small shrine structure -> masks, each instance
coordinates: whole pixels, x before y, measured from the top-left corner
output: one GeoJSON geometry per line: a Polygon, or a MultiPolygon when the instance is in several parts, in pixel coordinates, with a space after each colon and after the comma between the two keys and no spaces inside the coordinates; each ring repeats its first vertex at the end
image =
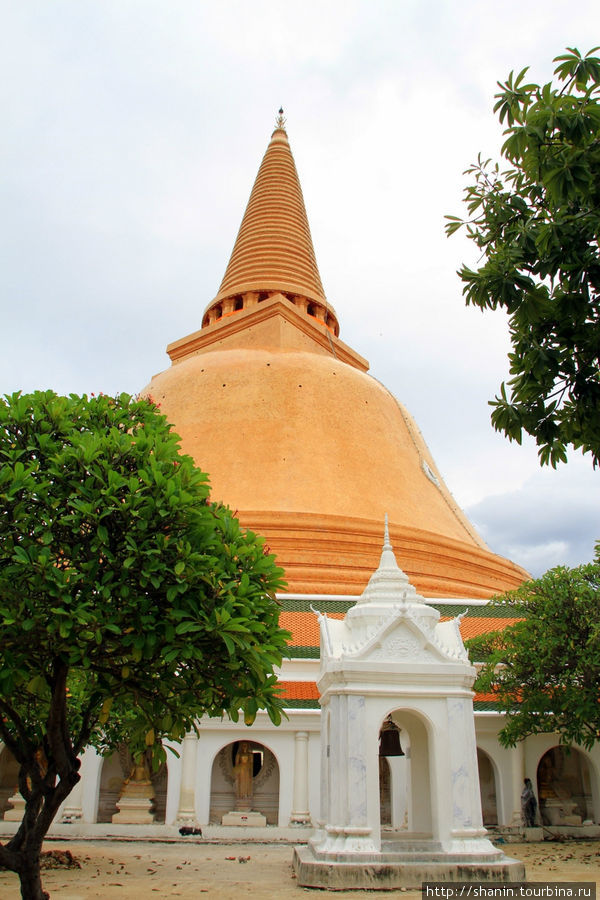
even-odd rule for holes
{"type": "Polygon", "coordinates": [[[389,539],[387,517],[381,561],[358,602],[339,621],[319,613],[321,665],[318,685],[321,696],[321,813],[316,832],[307,845],[294,848],[294,863],[299,885],[330,889],[420,887],[423,881],[521,881],[525,876],[523,864],[504,855],[489,842],[482,820],[472,699],[475,670],[469,661],[459,631],[459,619],[439,623],[440,613],[422,599],[397,563],[389,539]],[[391,807],[397,812],[404,805],[404,821],[381,827],[380,755],[389,732],[396,731],[402,743],[403,765],[390,765],[391,807]]]}

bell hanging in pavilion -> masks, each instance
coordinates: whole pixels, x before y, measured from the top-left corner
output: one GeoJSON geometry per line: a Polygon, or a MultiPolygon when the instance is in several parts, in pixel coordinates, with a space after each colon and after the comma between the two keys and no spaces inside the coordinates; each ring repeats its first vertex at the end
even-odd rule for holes
{"type": "Polygon", "coordinates": [[[399,730],[389,715],[381,728],[379,739],[379,756],[384,757],[400,757],[405,755],[401,747],[399,730]]]}

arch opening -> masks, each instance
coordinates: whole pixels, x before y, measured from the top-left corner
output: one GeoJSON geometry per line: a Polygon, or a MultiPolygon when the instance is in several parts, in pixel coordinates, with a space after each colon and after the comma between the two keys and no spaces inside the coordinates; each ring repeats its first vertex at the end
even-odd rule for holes
{"type": "Polygon", "coordinates": [[[0,820],[3,819],[6,812],[12,809],[12,806],[9,802],[9,798],[18,793],[19,763],[7,747],[4,747],[0,753],[0,820]]]}
{"type": "MultiPolygon", "coordinates": [[[[132,772],[133,764],[133,759],[127,745],[121,745],[118,750],[103,759],[99,788],[98,807],[96,822],[101,823],[111,823],[113,816],[119,813],[117,802],[121,798],[127,780],[132,772]]],[[[158,824],[165,824],[168,774],[167,766],[163,763],[155,773],[148,764],[153,792],[152,811],[154,815],[154,821],[158,824]]]]}
{"type": "Polygon", "coordinates": [[[431,837],[433,828],[430,764],[430,743],[427,725],[421,716],[410,710],[398,709],[391,712],[391,721],[399,728],[400,743],[403,755],[379,757],[379,786],[380,820],[384,836],[388,838],[392,836],[391,832],[401,831],[405,834],[417,834],[421,837],[431,837]]]}
{"type": "Polygon", "coordinates": [[[594,820],[592,770],[586,757],[579,749],[554,746],[541,757],[537,770],[537,783],[539,803],[539,811],[544,825],[578,825],[594,820]]]}
{"type": "Polygon", "coordinates": [[[488,753],[477,747],[477,758],[483,823],[485,826],[498,825],[498,812],[497,793],[496,774],[494,765],[492,760],[488,753]]]}
{"type": "Polygon", "coordinates": [[[221,824],[224,815],[236,810],[249,810],[262,814],[269,825],[277,825],[279,814],[279,765],[275,754],[263,744],[252,741],[234,741],[221,748],[214,758],[211,772],[209,820],[211,824],[221,824]]]}

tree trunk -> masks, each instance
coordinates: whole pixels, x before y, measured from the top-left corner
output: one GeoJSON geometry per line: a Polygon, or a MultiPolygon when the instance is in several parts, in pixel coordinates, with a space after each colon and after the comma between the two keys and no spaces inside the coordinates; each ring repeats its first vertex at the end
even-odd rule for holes
{"type": "Polygon", "coordinates": [[[20,882],[22,900],[49,900],[49,894],[43,890],[41,881],[40,860],[41,846],[39,847],[27,847],[19,854],[21,859],[18,871],[20,882]]]}
{"type": "MultiPolygon", "coordinates": [[[[40,857],[43,842],[52,821],[60,805],[70,792],[72,785],[66,781],[59,781],[58,787],[46,787],[46,796],[42,799],[40,790],[29,793],[22,821],[16,833],[4,848],[10,854],[6,866],[19,874],[22,900],[48,900],[49,894],[43,890],[41,882],[40,857]]],[[[75,783],[80,777],[75,772],[75,783]]]]}

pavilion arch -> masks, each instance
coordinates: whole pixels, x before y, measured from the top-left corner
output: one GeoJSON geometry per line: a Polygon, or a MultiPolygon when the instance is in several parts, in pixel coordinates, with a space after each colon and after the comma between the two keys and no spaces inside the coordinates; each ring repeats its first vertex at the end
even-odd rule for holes
{"type": "Polygon", "coordinates": [[[500,792],[499,787],[499,774],[497,765],[492,755],[477,745],[477,758],[482,811],[483,822],[484,826],[497,825],[501,822],[501,811],[499,807],[500,792]]]}
{"type": "Polygon", "coordinates": [[[403,828],[408,833],[431,835],[433,830],[434,813],[432,805],[432,768],[433,724],[423,711],[405,707],[394,707],[381,720],[378,732],[375,736],[378,743],[380,729],[389,715],[400,731],[400,742],[405,755],[401,757],[391,757],[387,759],[390,776],[390,823],[393,829],[403,828]]]}
{"type": "Polygon", "coordinates": [[[539,812],[544,825],[571,825],[589,821],[600,823],[600,788],[597,765],[591,755],[580,746],[572,746],[568,748],[563,745],[553,744],[539,754],[536,767],[536,784],[539,802],[539,812]]]}
{"type": "MultiPolygon", "coordinates": [[[[252,808],[265,816],[268,825],[279,825],[279,761],[274,751],[264,743],[244,738],[250,745],[253,752],[254,762],[253,797],[252,808]]],[[[209,819],[210,823],[220,824],[223,815],[235,809],[235,783],[233,771],[234,755],[240,742],[238,739],[223,743],[214,755],[211,768],[210,787],[210,802],[209,819]]]]}
{"type": "MultiPolygon", "coordinates": [[[[125,781],[129,776],[131,769],[131,755],[127,746],[123,744],[119,749],[102,759],[97,789],[98,795],[96,822],[111,822],[113,815],[119,812],[116,804],[121,795],[125,781]]],[[[156,773],[151,772],[151,779],[154,790],[154,811],[156,824],[165,824],[168,772],[166,763],[163,763],[156,773]]]]}

